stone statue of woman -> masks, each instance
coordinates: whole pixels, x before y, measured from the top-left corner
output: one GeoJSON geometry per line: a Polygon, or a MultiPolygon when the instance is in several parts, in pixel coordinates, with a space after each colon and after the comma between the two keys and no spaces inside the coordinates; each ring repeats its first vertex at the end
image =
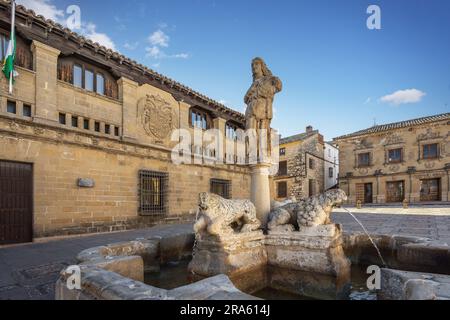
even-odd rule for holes
{"type": "Polygon", "coordinates": [[[282,81],[277,77],[273,76],[262,58],[256,58],[252,60],[253,83],[245,96],[244,101],[247,105],[246,116],[246,130],[252,129],[256,131],[259,151],[260,130],[266,130],[267,134],[267,151],[269,155],[271,151],[271,121],[273,117],[273,105],[274,95],[282,91],[282,81]]]}

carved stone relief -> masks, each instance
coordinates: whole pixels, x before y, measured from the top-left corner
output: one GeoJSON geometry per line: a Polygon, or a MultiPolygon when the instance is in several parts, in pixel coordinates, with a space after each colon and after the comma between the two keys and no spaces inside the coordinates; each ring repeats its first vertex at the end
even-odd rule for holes
{"type": "Polygon", "coordinates": [[[147,134],[148,135],[164,141],[178,125],[177,113],[173,109],[170,104],[158,95],[147,95],[138,102],[138,115],[141,124],[147,134]]]}
{"type": "Polygon", "coordinates": [[[364,138],[360,140],[357,140],[354,142],[355,146],[355,150],[360,150],[373,148],[373,144],[369,142],[366,138],[364,138]]]}
{"type": "Polygon", "coordinates": [[[390,134],[386,139],[385,138],[384,145],[388,146],[387,145],[401,144],[404,143],[404,139],[398,134],[396,133],[392,133],[394,134],[390,134]]]}
{"type": "Polygon", "coordinates": [[[419,141],[427,140],[440,138],[440,133],[438,132],[432,132],[434,131],[430,128],[428,128],[425,133],[419,135],[418,138],[419,141]]]}

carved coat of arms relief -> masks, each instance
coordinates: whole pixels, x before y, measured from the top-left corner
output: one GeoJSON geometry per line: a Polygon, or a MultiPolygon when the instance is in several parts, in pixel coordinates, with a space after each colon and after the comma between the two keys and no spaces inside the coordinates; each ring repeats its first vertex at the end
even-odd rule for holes
{"type": "Polygon", "coordinates": [[[174,128],[175,129],[178,125],[177,112],[173,110],[172,106],[159,95],[148,95],[141,99],[138,104],[138,118],[147,135],[152,136],[159,140],[164,140],[168,138],[174,128]]]}

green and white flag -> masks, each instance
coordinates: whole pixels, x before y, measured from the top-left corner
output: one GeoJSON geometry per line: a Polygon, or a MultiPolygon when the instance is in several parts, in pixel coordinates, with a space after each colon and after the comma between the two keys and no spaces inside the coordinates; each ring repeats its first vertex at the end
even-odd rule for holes
{"type": "Polygon", "coordinates": [[[9,93],[12,94],[13,92],[13,88],[14,78],[18,76],[18,73],[14,70],[16,51],[15,23],[15,1],[10,2],[12,6],[11,11],[12,11],[11,24],[11,36],[3,65],[3,72],[9,81],[9,93]]]}

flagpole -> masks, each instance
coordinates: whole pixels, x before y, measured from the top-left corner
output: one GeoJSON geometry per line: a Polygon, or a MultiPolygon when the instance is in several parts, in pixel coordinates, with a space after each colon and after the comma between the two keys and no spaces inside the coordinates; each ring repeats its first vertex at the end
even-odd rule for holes
{"type": "MultiPolygon", "coordinates": [[[[12,41],[14,46],[15,32],[15,1],[13,0],[11,1],[12,7],[11,11],[12,10],[11,29],[11,34],[10,41],[12,41]]],[[[9,80],[9,94],[12,95],[13,91],[13,84],[14,68],[11,69],[9,80]]],[[[15,50],[15,45],[13,51],[14,52],[15,50]]]]}

